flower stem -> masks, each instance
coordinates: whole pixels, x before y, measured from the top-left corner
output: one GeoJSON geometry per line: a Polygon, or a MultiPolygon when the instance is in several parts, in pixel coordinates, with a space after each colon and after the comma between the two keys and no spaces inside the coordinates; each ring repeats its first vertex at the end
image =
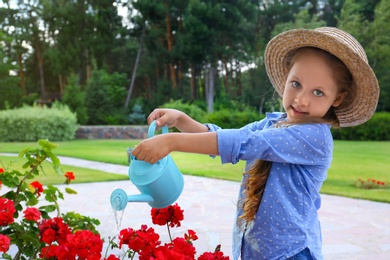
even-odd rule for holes
{"type": "Polygon", "coordinates": [[[167,226],[168,232],[171,243],[172,242],[172,238],[169,225],[169,221],[167,224],[167,226]]]}
{"type": "Polygon", "coordinates": [[[24,176],[20,182],[16,187],[17,187],[13,201],[16,207],[20,203],[17,199],[20,192],[21,187],[25,180],[29,178],[31,174],[35,171],[42,162],[43,161],[39,161],[37,165],[32,167],[32,168],[28,173],[28,174],[24,176]]]}

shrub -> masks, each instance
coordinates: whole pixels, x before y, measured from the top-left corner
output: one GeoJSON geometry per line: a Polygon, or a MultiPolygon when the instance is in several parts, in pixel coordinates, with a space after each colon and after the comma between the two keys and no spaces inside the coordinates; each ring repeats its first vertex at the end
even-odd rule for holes
{"type": "Polygon", "coordinates": [[[262,119],[265,115],[261,115],[257,112],[249,108],[243,110],[229,109],[223,109],[212,113],[208,115],[208,119],[207,121],[217,125],[223,128],[239,128],[245,125],[262,119]]]}
{"type": "Polygon", "coordinates": [[[390,113],[380,112],[376,112],[370,120],[363,124],[358,126],[338,129],[332,129],[334,139],[339,140],[346,140],[369,141],[386,141],[390,140],[390,113]]]}
{"type": "Polygon", "coordinates": [[[166,108],[176,109],[181,111],[185,113],[195,120],[200,122],[204,122],[207,117],[207,113],[203,110],[201,109],[197,106],[193,104],[183,103],[183,101],[181,100],[170,100],[169,102],[162,105],[161,107],[166,108]]]}
{"type": "Polygon", "coordinates": [[[137,104],[134,104],[133,109],[132,107],[132,112],[129,116],[129,120],[130,124],[145,124],[146,120],[146,117],[144,113],[143,112],[142,106],[143,105],[135,103],[137,104]]]}
{"type": "Polygon", "coordinates": [[[10,110],[0,111],[0,125],[2,126],[0,129],[0,141],[6,142],[19,141],[17,142],[31,141],[35,141],[38,139],[47,139],[55,141],[59,141],[70,140],[74,138],[75,132],[77,129],[77,122],[76,115],[70,111],[67,106],[54,103],[51,108],[35,106],[31,107],[25,106],[21,108],[10,110]]]}

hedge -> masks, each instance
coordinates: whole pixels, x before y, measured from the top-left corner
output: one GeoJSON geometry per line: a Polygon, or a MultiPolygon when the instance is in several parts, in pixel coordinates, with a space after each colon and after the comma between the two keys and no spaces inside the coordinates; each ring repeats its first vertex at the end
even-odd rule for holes
{"type": "Polygon", "coordinates": [[[207,122],[215,124],[225,129],[230,128],[239,128],[247,124],[263,119],[266,115],[262,115],[255,111],[249,110],[251,109],[246,109],[242,111],[226,109],[223,109],[209,114],[207,122]]]}
{"type": "Polygon", "coordinates": [[[78,127],[76,115],[70,111],[68,107],[60,104],[54,104],[51,108],[36,106],[32,107],[26,106],[16,109],[6,110],[0,111],[0,137],[0,141],[5,142],[20,142],[35,141],[39,139],[47,139],[51,141],[64,141],[74,139],[75,133],[78,127]]]}
{"type": "Polygon", "coordinates": [[[382,112],[376,112],[372,117],[372,118],[365,123],[361,125],[353,127],[349,127],[337,129],[332,129],[333,136],[335,140],[346,140],[369,141],[390,141],[390,113],[382,112]]]}

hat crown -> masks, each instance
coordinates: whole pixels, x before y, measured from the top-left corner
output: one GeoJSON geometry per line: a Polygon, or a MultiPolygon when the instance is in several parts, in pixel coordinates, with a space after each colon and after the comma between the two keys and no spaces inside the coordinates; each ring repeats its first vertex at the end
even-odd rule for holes
{"type": "Polygon", "coordinates": [[[334,38],[338,41],[342,43],[346,46],[349,46],[349,48],[368,64],[368,59],[365,52],[363,47],[361,45],[353,36],[346,32],[334,27],[321,27],[313,30],[318,32],[326,34],[334,38]]]}

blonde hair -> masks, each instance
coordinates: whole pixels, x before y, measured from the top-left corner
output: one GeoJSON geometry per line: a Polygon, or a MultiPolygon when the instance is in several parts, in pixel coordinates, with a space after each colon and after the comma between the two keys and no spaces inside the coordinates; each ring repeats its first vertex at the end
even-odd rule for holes
{"type": "MultiPolygon", "coordinates": [[[[350,102],[352,102],[354,95],[352,90],[353,88],[353,80],[352,75],[344,63],[335,56],[324,50],[312,47],[303,47],[290,52],[285,59],[288,71],[286,71],[286,75],[299,57],[310,51],[314,51],[324,58],[332,70],[333,76],[340,93],[349,93],[338,108],[331,107],[323,118],[309,121],[281,122],[276,124],[276,127],[287,127],[294,124],[315,123],[327,123],[335,127],[339,127],[339,122],[335,113],[333,110],[348,106],[350,102]]],[[[272,166],[272,162],[259,159],[255,161],[244,174],[247,175],[242,184],[245,187],[243,193],[244,197],[239,200],[239,206],[242,207],[243,214],[238,217],[237,222],[238,225],[241,229],[248,222],[253,221],[260,205],[265,189],[270,170],[272,166]]]]}

